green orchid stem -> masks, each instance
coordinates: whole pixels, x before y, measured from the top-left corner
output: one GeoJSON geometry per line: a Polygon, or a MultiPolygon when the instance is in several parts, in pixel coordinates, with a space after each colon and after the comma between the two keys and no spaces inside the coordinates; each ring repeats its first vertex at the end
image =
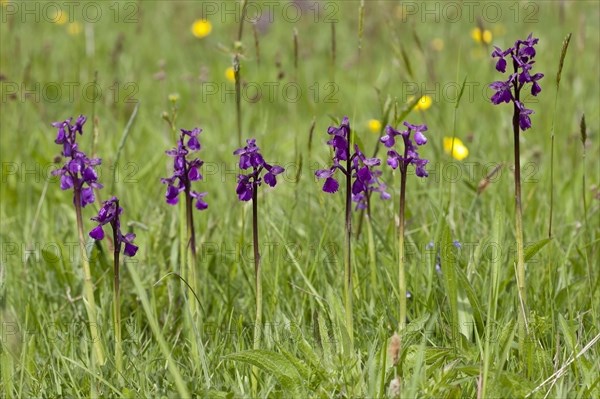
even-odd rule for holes
{"type": "MultiPolygon", "coordinates": [[[[191,195],[191,190],[190,183],[187,181],[185,188],[186,226],[187,226],[188,248],[189,250],[187,260],[188,271],[187,276],[188,283],[193,291],[197,295],[201,295],[198,289],[196,274],[196,254],[195,231],[193,217],[193,201],[191,195]]],[[[191,308],[192,316],[194,316],[197,310],[196,302],[192,300],[189,302],[191,308]]],[[[185,168],[185,173],[188,174],[187,165],[185,168]]]]}
{"type": "MultiPolygon", "coordinates": [[[[351,176],[351,158],[349,155],[346,164],[346,203],[345,218],[346,240],[345,267],[345,285],[345,310],[346,324],[351,345],[353,346],[354,339],[353,330],[353,286],[352,275],[351,252],[352,219],[351,176]]],[[[348,140],[348,154],[350,154],[350,140],[348,140]]]]}
{"type": "Polygon", "coordinates": [[[401,181],[399,205],[398,240],[398,279],[399,287],[399,322],[398,326],[399,332],[404,330],[406,323],[407,311],[406,290],[407,292],[406,284],[404,258],[404,229],[405,207],[405,197],[407,173],[407,166],[401,163],[400,168],[401,181]]]}
{"type": "Polygon", "coordinates": [[[257,192],[258,186],[255,181],[253,184],[252,201],[252,223],[253,243],[255,274],[256,309],[254,340],[253,349],[259,349],[261,339],[262,317],[262,292],[261,269],[259,249],[258,226],[258,209],[257,192]]]}
{"type": "Polygon", "coordinates": [[[523,352],[526,338],[527,324],[527,302],[525,280],[524,244],[523,235],[522,209],[521,196],[520,158],[520,150],[519,137],[520,133],[519,120],[519,110],[516,104],[519,99],[519,89],[515,90],[515,99],[513,119],[514,152],[515,164],[514,172],[515,176],[515,220],[517,251],[517,259],[516,272],[519,301],[519,322],[518,329],[520,350],[523,352]]]}
{"type": "Polygon", "coordinates": [[[81,191],[75,188],[74,195],[75,207],[81,257],[84,275],[84,301],[87,312],[91,338],[93,343],[94,351],[95,356],[92,356],[92,365],[103,365],[105,361],[103,346],[100,337],[96,313],[96,307],[94,295],[94,288],[92,280],[91,272],[85,246],[85,237],[83,227],[83,222],[81,204],[81,191]]]}
{"type": "MultiPolygon", "coordinates": [[[[113,306],[113,322],[115,342],[114,351],[116,368],[120,380],[123,371],[122,350],[121,322],[120,301],[120,272],[119,267],[120,249],[119,238],[117,232],[117,226],[112,225],[113,231],[114,254],[113,261],[114,265],[113,306]]],[[[116,200],[116,209],[119,210],[119,202],[116,200]]]]}

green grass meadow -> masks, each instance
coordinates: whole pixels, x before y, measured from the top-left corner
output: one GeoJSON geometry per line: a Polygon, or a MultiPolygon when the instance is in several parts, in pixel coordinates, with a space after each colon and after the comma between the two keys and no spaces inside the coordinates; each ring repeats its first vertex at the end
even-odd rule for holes
{"type": "Polygon", "coordinates": [[[398,380],[403,398],[600,398],[600,143],[600,4],[595,1],[261,1],[249,0],[242,19],[242,2],[232,0],[140,1],[2,1],[0,12],[0,155],[2,167],[0,218],[0,397],[28,397],[377,398],[394,397],[398,380]],[[85,243],[94,283],[100,341],[106,353],[106,364],[95,366],[83,292],[83,277],[72,191],[63,191],[51,171],[61,167],[53,122],[87,114],[79,149],[101,158],[99,199],[82,210],[86,234],[93,228],[100,201],[117,195],[123,208],[122,228],[137,235],[138,254],[121,262],[121,305],[124,371],[118,374],[114,358],[112,249],[107,240],[85,243]],[[393,197],[387,201],[372,197],[370,230],[363,212],[353,210],[354,340],[349,337],[344,315],[344,192],[324,193],[313,172],[330,166],[327,128],[348,115],[356,141],[369,157],[378,149],[384,181],[393,197]],[[494,69],[493,45],[505,49],[532,32],[539,39],[534,71],[544,73],[539,96],[524,99],[534,111],[531,128],[520,135],[524,238],[526,247],[527,337],[518,341],[519,300],[515,275],[515,213],[512,105],[490,103],[490,82],[507,78],[494,69]],[[387,347],[398,326],[398,250],[397,229],[400,175],[386,166],[386,152],[370,120],[391,121],[399,114],[412,124],[427,124],[427,145],[419,148],[430,175],[423,180],[410,171],[407,182],[405,244],[408,308],[407,326],[400,334],[399,361],[394,365],[387,347]],[[164,118],[176,108],[176,128],[202,128],[202,181],[193,183],[196,190],[207,191],[208,210],[194,213],[197,252],[195,297],[186,285],[184,208],[165,204],[165,187],[159,180],[172,174],[172,161],[164,152],[176,145],[175,135],[164,118]],[[251,205],[236,198],[238,131],[235,84],[226,75],[237,54],[241,68],[241,139],[255,137],[265,159],[286,167],[275,188],[262,185],[258,198],[263,307],[260,349],[254,346],[255,297],[251,205]],[[455,135],[468,149],[468,157],[457,161],[444,150],[444,139],[455,135]],[[197,19],[207,19],[213,28],[205,37],[196,37],[191,27],[197,19]],[[571,33],[558,86],[556,85],[564,39],[571,33]],[[430,104],[410,109],[419,96],[428,96],[430,104]]]}

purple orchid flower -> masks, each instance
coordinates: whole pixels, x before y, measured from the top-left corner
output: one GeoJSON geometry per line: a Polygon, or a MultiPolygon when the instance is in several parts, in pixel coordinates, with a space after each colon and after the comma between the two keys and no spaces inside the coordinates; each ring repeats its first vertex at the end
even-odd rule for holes
{"type": "Polygon", "coordinates": [[[123,235],[120,228],[120,216],[123,210],[119,205],[119,201],[118,198],[113,196],[110,200],[104,201],[102,206],[99,211],[97,216],[90,219],[99,223],[95,228],[90,231],[89,236],[97,240],[101,240],[105,237],[103,226],[107,224],[111,224],[116,241],[114,244],[117,252],[121,250],[121,245],[124,245],[124,253],[126,256],[133,257],[137,252],[138,246],[134,245],[135,234],[129,233],[123,235]]]}
{"type": "Polygon", "coordinates": [[[536,51],[534,46],[538,43],[539,39],[530,34],[525,40],[517,40],[513,46],[504,51],[496,46],[491,56],[498,59],[495,69],[502,73],[505,73],[507,64],[506,57],[510,56],[513,62],[514,72],[510,75],[506,81],[497,81],[490,84],[490,86],[495,92],[491,98],[492,103],[496,105],[503,103],[513,103],[519,113],[519,126],[521,130],[528,130],[531,126],[531,120],[529,116],[534,112],[532,110],[525,108],[520,97],[521,90],[528,84],[531,84],[530,94],[536,97],[542,90],[538,82],[545,76],[541,73],[530,74],[536,61],[533,60],[536,55],[536,51]]]}
{"type": "Polygon", "coordinates": [[[263,181],[271,187],[275,187],[277,183],[277,176],[284,172],[284,168],[278,165],[272,165],[266,162],[260,152],[260,148],[256,144],[256,139],[246,139],[246,146],[235,150],[233,154],[239,156],[239,167],[243,170],[252,169],[248,174],[238,174],[238,183],[236,188],[236,192],[240,201],[250,201],[253,197],[254,191],[263,181]],[[262,178],[261,173],[266,170],[266,172],[262,178]]]}
{"type": "Polygon", "coordinates": [[[81,114],[73,125],[72,118],[59,122],[52,123],[53,127],[57,128],[57,135],[55,143],[62,145],[61,155],[68,159],[62,168],[52,171],[52,175],[60,176],[60,188],[63,190],[74,189],[74,202],[76,197],[80,198],[80,206],[84,207],[95,201],[94,189],[99,189],[103,187],[98,181],[98,176],[94,168],[102,163],[100,158],[89,158],[84,152],[79,150],[76,140],[78,134],[83,135],[83,126],[88,119],[81,114]]]}

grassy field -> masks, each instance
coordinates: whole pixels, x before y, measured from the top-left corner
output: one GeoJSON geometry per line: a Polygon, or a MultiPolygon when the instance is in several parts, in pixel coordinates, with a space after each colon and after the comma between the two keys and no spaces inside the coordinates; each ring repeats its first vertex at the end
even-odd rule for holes
{"type": "Polygon", "coordinates": [[[600,102],[600,7],[596,1],[399,2],[389,1],[249,1],[244,9],[239,1],[36,2],[2,1],[0,13],[0,154],[2,167],[0,239],[1,397],[374,397],[473,398],[477,397],[600,398],[600,312],[600,176],[598,131],[600,102]],[[72,191],[64,191],[51,171],[61,167],[53,122],[84,114],[89,118],[77,143],[86,154],[102,158],[98,179],[104,186],[94,204],[82,209],[86,237],[102,201],[117,195],[123,208],[122,230],[136,233],[137,255],[121,261],[122,371],[117,370],[114,353],[112,248],[107,240],[86,242],[95,295],[99,344],[106,354],[104,365],[93,355],[72,191]],[[348,115],[355,139],[369,157],[377,150],[391,200],[372,199],[370,224],[361,211],[353,211],[353,338],[344,315],[344,194],[325,194],[313,172],[330,166],[327,128],[348,115]],[[489,83],[506,78],[494,69],[493,44],[504,49],[533,32],[538,39],[535,72],[544,73],[541,94],[524,100],[534,111],[531,128],[520,135],[524,240],[526,248],[527,335],[519,333],[519,299],[516,281],[514,164],[511,105],[491,105],[489,83]],[[400,174],[386,166],[386,148],[377,145],[381,124],[405,112],[404,121],[428,125],[428,143],[418,151],[428,163],[429,178],[421,179],[409,170],[406,193],[405,260],[408,297],[406,325],[392,341],[399,324],[398,251],[397,229],[400,174]],[[184,207],[167,205],[161,177],[172,175],[172,161],[164,152],[176,145],[175,134],[163,117],[176,110],[176,129],[200,127],[204,179],[193,186],[207,193],[208,210],[194,213],[197,254],[194,279],[187,266],[184,207]],[[265,158],[286,168],[275,188],[262,185],[258,198],[263,304],[260,342],[255,342],[255,293],[251,202],[239,202],[236,191],[240,138],[256,138],[265,158]],[[444,150],[444,139],[456,135],[469,151],[460,161],[444,150]],[[234,58],[240,64],[240,114],[237,110],[234,58]],[[564,38],[571,34],[558,87],[557,76],[564,38]]]}

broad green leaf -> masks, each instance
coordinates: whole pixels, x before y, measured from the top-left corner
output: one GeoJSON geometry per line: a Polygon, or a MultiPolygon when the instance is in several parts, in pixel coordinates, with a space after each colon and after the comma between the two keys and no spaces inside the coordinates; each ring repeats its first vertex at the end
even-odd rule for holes
{"type": "Polygon", "coordinates": [[[466,295],[470,304],[471,308],[470,316],[474,319],[477,327],[477,330],[480,334],[483,330],[484,326],[481,306],[479,302],[478,298],[473,288],[464,272],[460,268],[456,268],[457,279],[461,289],[466,295]]]}
{"type": "Polygon", "coordinates": [[[289,392],[292,396],[300,394],[303,382],[303,379],[297,368],[282,354],[270,351],[262,350],[249,350],[227,355],[226,359],[249,364],[259,368],[273,375],[280,383],[285,390],[289,392]]]}

